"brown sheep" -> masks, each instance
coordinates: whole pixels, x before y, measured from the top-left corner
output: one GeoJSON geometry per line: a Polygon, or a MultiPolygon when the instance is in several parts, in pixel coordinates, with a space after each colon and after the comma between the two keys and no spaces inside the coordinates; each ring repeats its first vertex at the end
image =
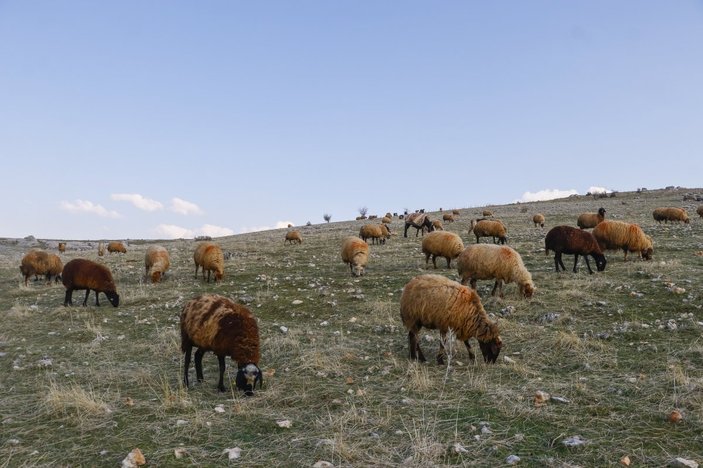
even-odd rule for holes
{"type": "Polygon", "coordinates": [[[449,213],[445,213],[443,214],[443,218],[442,220],[449,223],[454,222],[455,220],[453,215],[449,213]]]}
{"type": "Polygon", "coordinates": [[[412,226],[412,227],[416,228],[416,238],[421,230],[424,236],[424,227],[430,232],[434,230],[431,219],[424,213],[420,212],[416,212],[408,215],[405,219],[405,224],[404,235],[407,239],[407,234],[408,228],[412,226]]]}
{"type": "Polygon", "coordinates": [[[357,237],[352,236],[345,239],[342,244],[341,255],[343,262],[349,264],[352,276],[360,276],[364,275],[366,266],[368,261],[369,247],[365,241],[357,237]]]}
{"type": "Polygon", "coordinates": [[[198,268],[202,266],[202,275],[205,280],[205,273],[207,270],[207,282],[210,283],[211,272],[214,272],[214,281],[217,282],[223,279],[224,271],[224,254],[219,246],[210,242],[203,242],[197,246],[193,256],[195,265],[195,278],[197,279],[198,268]]]}
{"type": "Polygon", "coordinates": [[[446,231],[436,231],[428,234],[422,241],[422,251],[426,257],[426,267],[431,256],[435,270],[436,268],[436,256],[444,257],[447,261],[447,268],[451,268],[450,264],[452,259],[456,258],[464,250],[464,246],[460,237],[454,233],[446,231]]]}
{"type": "Polygon", "coordinates": [[[433,222],[432,220],[432,225],[435,231],[443,231],[444,229],[442,222],[439,220],[434,220],[433,222]]]}
{"type": "Polygon", "coordinates": [[[452,209],[452,214],[455,218],[460,216],[460,214],[459,210],[454,209],[453,211],[452,209]]]}
{"type": "Polygon", "coordinates": [[[475,291],[477,280],[495,280],[494,288],[491,293],[494,297],[498,291],[499,296],[503,297],[502,287],[504,283],[510,283],[514,282],[518,285],[521,296],[529,299],[534,294],[535,288],[530,272],[526,268],[519,253],[510,247],[491,244],[471,244],[459,256],[457,260],[458,272],[462,279],[461,283],[465,285],[469,283],[475,291]]]}
{"type": "Polygon", "coordinates": [[[653,246],[651,238],[644,233],[639,225],[618,221],[607,220],[600,223],[594,228],[592,232],[602,250],[617,250],[622,249],[624,252],[624,259],[626,262],[628,252],[639,252],[640,256],[645,260],[651,260],[653,252],[653,246]]]}
{"type": "Polygon", "coordinates": [[[577,222],[577,226],[582,229],[594,228],[598,224],[604,220],[606,211],[602,206],[597,213],[583,213],[578,217],[577,222]]]}
{"type": "Polygon", "coordinates": [[[211,351],[218,357],[219,371],[218,391],[224,392],[225,357],[230,356],[232,360],[237,362],[236,386],[248,396],[252,395],[257,383],[262,386],[262,373],[258,366],[260,355],[259,344],[260,340],[257,321],[249,309],[226,298],[215,294],[205,294],[188,301],[185,305],[181,314],[180,326],[181,330],[181,350],[185,353],[183,381],[186,388],[190,385],[188,377],[192,348],[196,346],[195,359],[196,377],[198,382],[203,382],[202,357],[207,351],[211,351]]]}
{"type": "Polygon", "coordinates": [[[359,233],[359,237],[366,242],[370,238],[375,245],[377,239],[380,244],[385,244],[386,239],[391,239],[390,231],[385,224],[366,224],[361,227],[359,233]]]}
{"type": "Polygon", "coordinates": [[[284,245],[287,241],[290,244],[296,243],[301,244],[302,242],[302,235],[300,231],[298,230],[287,231],[285,236],[284,245]]]}
{"type": "Polygon", "coordinates": [[[59,242],[58,245],[58,251],[61,253],[65,253],[66,247],[66,242],[59,242]]]}
{"type": "Polygon", "coordinates": [[[588,256],[591,255],[596,263],[597,271],[604,271],[607,262],[602,250],[596,239],[591,232],[569,226],[556,226],[549,231],[545,238],[545,255],[548,255],[550,250],[555,252],[554,260],[556,272],[566,269],[562,261],[562,254],[574,254],[574,263],[573,272],[576,273],[579,254],[583,256],[586,262],[589,274],[593,274],[589,263],[588,256]]]}
{"type": "Polygon", "coordinates": [[[439,330],[441,338],[437,361],[439,365],[444,363],[446,335],[450,329],[455,333],[456,338],[464,343],[471,359],[475,359],[468,340],[474,336],[478,341],[485,363],[495,363],[502,347],[502,342],[497,324],[489,319],[476,292],[443,276],[427,274],[415,277],[406,284],[401,295],[400,304],[401,319],[408,332],[408,339],[411,359],[424,362],[425,358],[419,346],[418,333],[422,327],[439,330]]]}
{"type": "Polygon", "coordinates": [[[536,228],[538,226],[543,228],[545,223],[545,217],[543,214],[539,213],[533,216],[533,222],[536,228]]]}
{"type": "Polygon", "coordinates": [[[110,241],[107,247],[107,251],[110,253],[118,252],[119,253],[126,253],[127,251],[123,243],[119,241],[110,241]]]}
{"type": "Polygon", "coordinates": [[[98,247],[98,256],[102,257],[105,253],[105,247],[103,242],[99,242],[98,247]]]}
{"type": "Polygon", "coordinates": [[[154,246],[149,246],[145,254],[145,271],[146,276],[151,278],[152,283],[156,283],[161,281],[162,277],[169,268],[170,266],[170,258],[167,250],[161,246],[156,245],[154,246]]]}
{"type": "Polygon", "coordinates": [[[703,205],[702,205],[698,207],[696,212],[702,219],[703,217],[703,205]]]}
{"type": "Polygon", "coordinates": [[[495,244],[497,237],[499,243],[504,245],[507,241],[507,230],[504,224],[498,220],[491,220],[481,219],[476,222],[472,219],[469,230],[469,234],[473,233],[476,237],[476,243],[479,243],[480,237],[492,237],[495,244]]]}
{"type": "Polygon", "coordinates": [[[392,217],[388,216],[384,216],[381,221],[384,224],[388,224],[392,223],[392,217]]]}
{"type": "Polygon", "coordinates": [[[119,304],[119,296],[116,291],[116,287],[110,270],[104,265],[85,259],[75,259],[68,262],[63,269],[62,280],[66,290],[64,306],[72,305],[72,294],[74,290],[86,290],[83,306],[87,306],[87,301],[91,290],[95,291],[96,301],[96,306],[100,306],[99,301],[99,293],[102,292],[106,295],[110,303],[116,308],[119,304]]]}
{"type": "Polygon", "coordinates": [[[663,221],[666,223],[670,222],[683,222],[687,224],[690,222],[687,212],[684,209],[675,207],[663,207],[661,208],[657,208],[652,212],[654,220],[660,223],[663,221]]]}
{"type": "Polygon", "coordinates": [[[490,217],[493,216],[493,211],[489,210],[483,210],[482,212],[482,216],[486,217],[490,217]]]}
{"type": "Polygon", "coordinates": [[[24,278],[25,287],[27,286],[29,277],[33,275],[44,275],[48,284],[53,276],[56,282],[60,281],[63,268],[62,262],[58,255],[49,253],[38,249],[32,249],[23,257],[19,268],[24,278]]]}

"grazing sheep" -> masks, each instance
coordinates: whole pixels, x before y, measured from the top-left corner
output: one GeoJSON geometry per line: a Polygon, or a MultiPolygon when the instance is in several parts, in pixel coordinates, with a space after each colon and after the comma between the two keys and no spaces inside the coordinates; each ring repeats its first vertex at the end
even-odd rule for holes
{"type": "Polygon", "coordinates": [[[454,209],[453,211],[452,209],[452,215],[455,217],[459,217],[460,215],[460,214],[459,210],[454,209]]]}
{"type": "Polygon", "coordinates": [[[381,223],[385,224],[389,224],[392,223],[392,217],[388,216],[384,216],[381,221],[381,223]]]}
{"type": "Polygon", "coordinates": [[[492,220],[480,219],[476,222],[472,219],[469,230],[469,234],[473,233],[476,237],[476,243],[479,243],[480,237],[492,237],[495,244],[497,238],[499,243],[504,245],[507,241],[507,230],[504,224],[498,220],[492,220]]]}
{"type": "Polygon", "coordinates": [[[443,276],[427,274],[418,276],[410,280],[404,287],[400,301],[401,320],[408,331],[408,339],[411,359],[424,362],[425,358],[419,346],[418,334],[421,328],[439,329],[441,338],[437,360],[438,364],[443,364],[445,353],[444,344],[449,329],[453,331],[457,339],[464,342],[471,359],[475,359],[469,343],[470,338],[475,337],[479,343],[485,363],[496,363],[502,344],[497,324],[490,321],[476,292],[443,276]]]}
{"type": "Polygon", "coordinates": [[[593,228],[605,219],[605,215],[606,211],[602,206],[597,213],[583,213],[578,217],[577,222],[577,226],[582,229],[593,228]]]}
{"type": "Polygon", "coordinates": [[[615,250],[622,249],[624,252],[624,259],[626,262],[628,252],[639,252],[640,256],[645,260],[651,260],[653,252],[653,246],[651,238],[644,233],[639,225],[619,221],[607,220],[600,223],[594,228],[592,232],[602,250],[615,250]]]}
{"type": "Polygon", "coordinates": [[[416,228],[416,238],[421,230],[424,237],[424,232],[423,228],[425,228],[430,232],[434,230],[431,219],[423,212],[417,212],[408,215],[405,219],[404,237],[407,237],[408,228],[412,226],[412,227],[416,228]]]}
{"type": "Polygon", "coordinates": [[[444,215],[443,213],[443,218],[442,220],[447,222],[450,223],[455,221],[455,220],[453,215],[449,213],[445,213],[444,215]]]}
{"type": "Polygon", "coordinates": [[[487,217],[493,216],[493,211],[489,210],[483,210],[482,212],[482,216],[487,217]]]}
{"type": "Polygon", "coordinates": [[[545,217],[543,214],[539,213],[533,216],[533,222],[535,226],[535,227],[539,226],[543,228],[545,223],[545,217]]]}
{"type": "Polygon", "coordinates": [[[698,207],[696,212],[702,219],[703,217],[703,205],[702,205],[698,207]]]}
{"type": "Polygon", "coordinates": [[[302,235],[300,231],[298,230],[294,230],[287,232],[285,236],[284,245],[287,241],[290,244],[296,243],[301,244],[302,242],[302,235]]]}
{"type": "Polygon", "coordinates": [[[96,306],[100,306],[99,301],[99,293],[102,292],[106,295],[110,303],[116,308],[119,304],[119,296],[116,291],[116,287],[110,270],[104,265],[85,259],[75,259],[68,262],[63,269],[62,280],[66,290],[64,306],[72,305],[72,294],[74,290],[86,290],[83,306],[87,306],[87,301],[91,290],[95,291],[96,301],[96,306]]]}
{"type": "Polygon", "coordinates": [[[48,284],[53,276],[57,283],[61,278],[61,274],[63,269],[63,265],[59,256],[55,254],[51,254],[43,250],[33,249],[23,256],[19,269],[24,277],[25,286],[27,286],[29,277],[33,275],[44,275],[48,284]]]}
{"type": "Polygon", "coordinates": [[[365,274],[365,268],[368,262],[369,246],[365,241],[357,237],[351,236],[343,240],[341,251],[341,257],[344,263],[348,263],[353,276],[361,276],[365,274]]]}
{"type": "Polygon", "coordinates": [[[356,220],[366,220],[368,216],[362,215],[356,217],[356,220]]]}
{"type": "Polygon", "coordinates": [[[687,224],[690,222],[687,212],[684,209],[675,207],[663,207],[657,208],[653,211],[653,219],[659,223],[663,221],[666,223],[670,222],[683,222],[687,224]]]}
{"type": "MultiPolygon", "coordinates": [[[[442,222],[439,220],[435,220],[431,222],[434,229],[435,230],[443,231],[444,230],[442,222]]],[[[424,231],[424,228],[423,229],[424,231]]]]}
{"type": "Polygon", "coordinates": [[[125,253],[127,252],[125,247],[123,243],[119,241],[110,241],[107,247],[107,251],[110,253],[118,252],[119,253],[125,253]]]}
{"type": "Polygon", "coordinates": [[[446,231],[436,231],[428,234],[422,241],[422,251],[426,257],[426,267],[431,256],[435,270],[436,268],[436,256],[444,257],[447,261],[447,268],[450,268],[451,260],[455,258],[464,250],[464,246],[460,237],[454,233],[446,231]]]}
{"type": "Polygon", "coordinates": [[[195,273],[195,278],[197,279],[198,268],[202,266],[202,272],[203,280],[205,277],[205,273],[207,270],[207,281],[209,284],[210,280],[211,272],[214,272],[214,281],[217,282],[222,280],[224,272],[224,256],[220,246],[210,242],[205,242],[198,245],[194,253],[195,273]]]}
{"type": "Polygon", "coordinates": [[[65,253],[66,247],[66,242],[59,242],[58,245],[58,251],[61,253],[65,253]]]}
{"type": "Polygon", "coordinates": [[[258,323],[249,309],[226,298],[215,294],[205,294],[192,299],[186,303],[181,314],[181,350],[185,353],[183,382],[187,389],[189,385],[188,375],[193,345],[198,348],[195,353],[196,381],[203,382],[202,357],[207,351],[211,351],[218,357],[219,371],[218,391],[224,392],[225,357],[230,356],[237,364],[236,386],[248,396],[252,396],[257,383],[262,386],[262,374],[258,364],[260,357],[258,323]]]}
{"type": "Polygon", "coordinates": [[[556,272],[566,269],[562,261],[562,254],[574,254],[574,263],[573,272],[576,273],[579,255],[583,256],[586,262],[589,274],[593,274],[588,258],[589,254],[593,257],[598,271],[604,271],[607,262],[602,250],[596,239],[591,232],[580,229],[570,226],[556,226],[549,231],[545,238],[545,255],[548,255],[550,250],[555,252],[554,260],[556,272]]]}
{"type": "Polygon", "coordinates": [[[103,242],[99,242],[98,247],[98,256],[102,257],[105,253],[105,247],[103,242]]]}
{"type": "Polygon", "coordinates": [[[487,280],[494,279],[495,283],[491,295],[495,296],[497,291],[500,297],[503,297],[502,287],[504,283],[510,283],[514,282],[518,285],[521,296],[529,299],[534,293],[535,289],[530,272],[526,268],[519,253],[510,247],[491,244],[471,244],[459,256],[457,260],[458,272],[462,279],[461,283],[465,285],[469,283],[475,291],[477,280],[487,280]]]}
{"type": "Polygon", "coordinates": [[[156,283],[161,281],[162,277],[169,268],[170,266],[170,258],[167,250],[163,247],[158,245],[149,246],[145,254],[145,272],[146,276],[151,278],[152,283],[156,283]]]}
{"type": "Polygon", "coordinates": [[[385,244],[385,240],[391,238],[390,232],[386,225],[382,224],[366,224],[361,227],[359,232],[359,236],[362,240],[367,241],[367,239],[371,239],[374,244],[378,241],[380,243],[385,244]]]}

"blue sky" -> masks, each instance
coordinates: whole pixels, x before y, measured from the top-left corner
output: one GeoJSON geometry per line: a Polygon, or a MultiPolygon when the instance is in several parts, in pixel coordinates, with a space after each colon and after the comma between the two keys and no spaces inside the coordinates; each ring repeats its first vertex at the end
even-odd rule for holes
{"type": "Polygon", "coordinates": [[[264,228],[322,222],[323,213],[331,213],[333,222],[354,218],[363,205],[376,215],[391,211],[464,207],[531,199],[541,193],[584,193],[594,186],[620,191],[671,186],[700,187],[703,164],[703,3],[691,1],[468,1],[172,1],[0,1],[0,155],[2,162],[0,236],[62,239],[163,238],[234,234],[264,228]]]}

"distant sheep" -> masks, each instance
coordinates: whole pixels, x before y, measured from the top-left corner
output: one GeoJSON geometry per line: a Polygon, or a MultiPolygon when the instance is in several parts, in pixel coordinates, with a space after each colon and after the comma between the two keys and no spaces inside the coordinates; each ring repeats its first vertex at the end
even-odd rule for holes
{"type": "Polygon", "coordinates": [[[104,293],[111,304],[116,308],[119,304],[119,296],[110,270],[104,265],[85,259],[75,259],[68,262],[64,267],[62,277],[62,281],[66,289],[64,306],[72,305],[72,294],[74,290],[86,290],[83,306],[87,306],[87,301],[91,290],[95,291],[96,301],[96,306],[100,306],[98,297],[100,292],[104,293]]]}
{"type": "Polygon", "coordinates": [[[98,256],[102,257],[105,253],[105,246],[103,242],[99,242],[98,247],[98,256]]]}
{"type": "Polygon", "coordinates": [[[127,252],[126,248],[122,242],[118,241],[110,241],[107,247],[107,251],[110,253],[118,252],[119,253],[125,253],[127,252]]]}
{"type": "Polygon", "coordinates": [[[593,274],[588,258],[589,255],[593,257],[598,271],[604,271],[607,262],[602,250],[596,239],[591,232],[580,229],[570,226],[556,226],[549,231],[545,238],[545,255],[548,255],[550,250],[555,252],[554,260],[556,272],[566,269],[562,261],[562,254],[574,254],[574,263],[573,272],[576,273],[579,255],[583,256],[586,262],[589,273],[593,274]]]}
{"type": "Polygon", "coordinates": [[[29,278],[33,275],[44,275],[48,284],[53,276],[56,282],[60,281],[63,268],[62,262],[59,256],[39,249],[32,249],[23,257],[19,268],[24,278],[24,283],[27,287],[29,278]]]}
{"type": "Polygon", "coordinates": [[[577,226],[582,229],[586,229],[593,228],[605,219],[605,215],[606,211],[602,206],[597,213],[582,213],[577,219],[577,226]]]}
{"type": "Polygon", "coordinates": [[[690,221],[687,213],[684,209],[675,207],[660,207],[662,208],[657,208],[652,212],[654,220],[660,223],[663,221],[666,223],[670,222],[682,222],[688,224],[690,221]]]}
{"type": "Polygon", "coordinates": [[[447,268],[451,267],[451,260],[457,257],[464,249],[463,241],[457,234],[446,231],[436,231],[430,233],[422,239],[422,251],[426,257],[426,266],[431,256],[435,270],[437,268],[436,263],[436,257],[444,257],[447,261],[447,268]]]}
{"type": "Polygon", "coordinates": [[[443,231],[444,229],[442,222],[439,220],[434,220],[433,222],[432,220],[432,225],[435,231],[443,231]]]}
{"type": "Polygon", "coordinates": [[[444,215],[443,213],[443,221],[450,223],[454,222],[455,220],[453,215],[449,213],[445,213],[444,215]]]}
{"type": "Polygon", "coordinates": [[[476,237],[476,243],[479,243],[479,239],[482,237],[492,237],[495,244],[497,238],[499,243],[504,245],[507,241],[507,230],[504,224],[498,220],[491,220],[481,219],[476,222],[472,219],[469,230],[469,234],[473,233],[476,237]]]}
{"type": "Polygon", "coordinates": [[[145,255],[145,275],[151,279],[152,283],[160,282],[163,276],[170,266],[170,259],[168,251],[162,246],[154,245],[147,248],[145,255]]]}
{"type": "Polygon", "coordinates": [[[452,209],[452,214],[455,218],[460,216],[460,214],[459,210],[454,209],[453,211],[452,209]]]}
{"type": "Polygon", "coordinates": [[[416,228],[416,238],[421,230],[422,232],[424,237],[424,232],[423,228],[425,228],[430,232],[434,230],[431,219],[424,213],[417,212],[408,215],[405,219],[404,237],[407,237],[407,232],[409,227],[413,227],[416,228]]]}
{"type": "Polygon", "coordinates": [[[486,217],[490,217],[494,215],[493,211],[489,210],[483,210],[482,212],[482,216],[486,217]]]}
{"type": "Polygon", "coordinates": [[[600,223],[594,228],[592,232],[602,250],[617,250],[622,249],[624,252],[624,259],[626,262],[628,252],[638,252],[644,260],[651,260],[653,252],[653,246],[651,238],[644,233],[639,225],[618,221],[608,220],[600,223]]]}
{"type": "Polygon", "coordinates": [[[400,300],[401,319],[408,332],[410,359],[424,362],[425,358],[420,348],[418,334],[421,328],[438,329],[441,337],[437,359],[438,364],[444,364],[445,350],[444,345],[448,331],[452,330],[458,340],[464,342],[471,359],[475,359],[468,340],[473,337],[478,340],[485,363],[495,363],[501,350],[502,344],[497,324],[489,319],[476,292],[441,275],[421,275],[412,279],[405,285],[400,300]]]}
{"type": "Polygon", "coordinates": [[[386,225],[382,224],[364,224],[360,229],[359,233],[359,237],[366,242],[370,239],[374,245],[377,241],[380,243],[385,244],[386,239],[390,239],[391,235],[389,230],[386,225]]]}
{"type": "Polygon", "coordinates": [[[536,228],[538,226],[543,228],[545,223],[545,217],[543,214],[539,213],[533,216],[533,222],[536,228]]]}
{"type": "Polygon", "coordinates": [[[181,350],[185,353],[183,379],[186,389],[190,385],[188,376],[192,350],[194,346],[198,348],[194,355],[197,382],[203,382],[202,357],[207,351],[211,351],[218,357],[219,371],[218,391],[224,392],[225,357],[230,356],[237,364],[236,386],[248,396],[252,395],[257,383],[262,386],[262,373],[258,366],[260,356],[259,341],[260,341],[257,321],[249,309],[226,298],[215,294],[205,294],[188,301],[185,305],[181,314],[180,326],[181,330],[181,350]]]}
{"type": "Polygon", "coordinates": [[[290,244],[296,243],[301,244],[303,240],[302,239],[302,235],[300,231],[298,230],[294,230],[286,232],[284,243],[285,244],[286,242],[290,244]]]}
{"type": "Polygon", "coordinates": [[[702,219],[703,217],[703,205],[702,205],[697,208],[697,213],[702,219]]]}
{"type": "Polygon", "coordinates": [[[381,223],[385,224],[389,224],[392,223],[392,217],[386,216],[384,216],[381,221],[381,223]]]}
{"type": "Polygon", "coordinates": [[[205,242],[198,245],[194,253],[195,273],[195,278],[197,279],[198,268],[202,266],[202,272],[203,280],[205,277],[205,273],[207,270],[207,282],[210,283],[211,272],[214,272],[214,281],[217,282],[223,279],[224,271],[224,256],[220,247],[213,243],[209,242],[205,242]]]}
{"type": "Polygon", "coordinates": [[[357,237],[352,236],[343,240],[341,251],[341,257],[344,263],[349,264],[352,276],[361,276],[365,274],[365,268],[368,262],[369,248],[368,244],[363,240],[357,237]]]}
{"type": "Polygon", "coordinates": [[[66,242],[59,242],[58,245],[58,251],[61,253],[65,253],[66,247],[66,242]]]}
{"type": "Polygon", "coordinates": [[[534,294],[535,288],[530,272],[526,268],[519,253],[510,247],[491,244],[472,244],[462,251],[457,260],[458,272],[462,279],[460,283],[465,284],[469,283],[475,290],[477,280],[496,280],[491,294],[495,296],[497,291],[499,296],[503,297],[502,287],[504,283],[510,283],[514,282],[518,285],[521,296],[529,299],[534,294]]]}

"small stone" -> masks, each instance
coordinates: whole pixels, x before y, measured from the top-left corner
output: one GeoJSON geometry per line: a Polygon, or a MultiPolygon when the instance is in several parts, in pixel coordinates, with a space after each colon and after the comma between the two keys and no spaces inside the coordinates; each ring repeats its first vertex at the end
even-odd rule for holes
{"type": "Polygon", "coordinates": [[[515,362],[515,360],[507,356],[504,356],[503,359],[504,362],[510,364],[514,364],[515,362]]]}
{"type": "Polygon", "coordinates": [[[334,466],[331,462],[320,460],[321,461],[317,461],[313,466],[313,468],[333,468],[334,466]]]}
{"type": "Polygon", "coordinates": [[[276,423],[280,428],[291,428],[292,426],[292,421],[285,419],[287,420],[277,420],[276,423]]]}
{"type": "Polygon", "coordinates": [[[520,462],[520,457],[516,455],[511,455],[507,457],[506,456],[505,463],[509,465],[514,465],[520,462]]]}
{"type": "Polygon", "coordinates": [[[675,409],[669,414],[668,418],[670,422],[675,424],[680,422],[683,420],[683,416],[681,412],[675,409]]]}
{"type": "Polygon", "coordinates": [[[540,407],[546,405],[546,403],[550,400],[551,396],[549,393],[539,390],[535,393],[534,398],[534,404],[536,407],[540,407]]]}
{"type": "Polygon", "coordinates": [[[279,328],[281,332],[285,334],[286,333],[287,333],[289,329],[287,328],[289,327],[284,326],[280,326],[280,328],[279,328]]]}
{"type": "Polygon", "coordinates": [[[214,411],[218,413],[224,413],[225,411],[224,405],[220,404],[215,406],[214,411]]]}
{"type": "Polygon", "coordinates": [[[329,324],[329,322],[328,321],[324,321],[320,323],[320,326],[328,326],[329,324]]]}
{"type": "Polygon", "coordinates": [[[453,448],[454,452],[459,453],[468,453],[468,451],[463,445],[458,442],[454,444],[453,448]]]}
{"type": "Polygon", "coordinates": [[[186,449],[182,448],[177,448],[175,449],[174,450],[174,455],[176,459],[180,459],[184,457],[187,453],[186,449]]]}
{"type": "Polygon", "coordinates": [[[492,434],[492,433],[491,429],[487,426],[483,426],[481,429],[481,433],[484,434],[492,434]]]}
{"type": "Polygon", "coordinates": [[[223,453],[225,453],[228,455],[228,459],[230,460],[234,460],[240,458],[241,454],[241,448],[237,447],[233,448],[228,448],[223,450],[223,453]]]}
{"type": "Polygon", "coordinates": [[[292,301],[292,305],[299,305],[303,303],[303,301],[298,299],[292,301]]]}
{"type": "Polygon", "coordinates": [[[670,464],[670,466],[674,467],[691,468],[697,468],[700,466],[699,465],[696,461],[680,457],[676,457],[670,464]]]}
{"type": "Polygon", "coordinates": [[[20,440],[15,438],[11,438],[13,439],[10,439],[6,442],[10,445],[18,445],[20,444],[20,440]]]}
{"type": "Polygon", "coordinates": [[[122,468],[135,468],[142,465],[146,464],[145,458],[143,454],[139,448],[135,448],[123,459],[122,464],[122,468]]]}
{"type": "Polygon", "coordinates": [[[183,426],[188,424],[188,422],[187,420],[179,419],[176,422],[176,426],[183,426]]]}
{"type": "Polygon", "coordinates": [[[575,447],[579,447],[583,446],[587,444],[587,441],[580,436],[579,435],[575,435],[563,440],[562,442],[565,446],[570,448],[575,447]]]}
{"type": "Polygon", "coordinates": [[[629,466],[631,463],[629,456],[623,456],[619,461],[620,464],[624,466],[629,466]]]}
{"type": "Polygon", "coordinates": [[[559,396],[550,396],[550,401],[553,401],[559,403],[566,404],[570,403],[570,399],[569,401],[567,398],[559,396]]]}

